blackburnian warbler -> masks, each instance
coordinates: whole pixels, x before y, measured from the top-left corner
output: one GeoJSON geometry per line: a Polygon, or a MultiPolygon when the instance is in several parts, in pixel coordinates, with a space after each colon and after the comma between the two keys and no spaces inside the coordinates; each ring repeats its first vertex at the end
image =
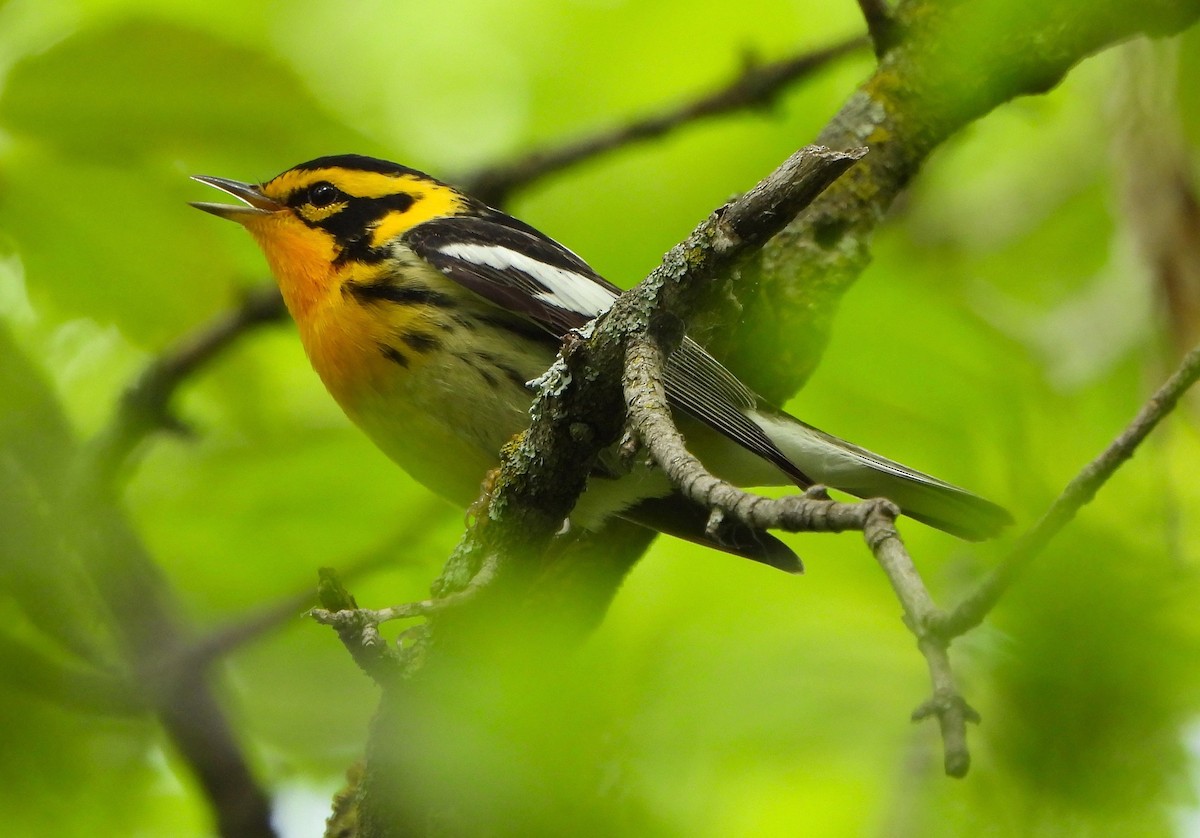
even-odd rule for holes
{"type": "MultiPolygon", "coordinates": [[[[324,157],[295,167],[258,186],[206,175],[195,178],[243,201],[245,206],[195,202],[194,206],[247,227],[264,252],[313,366],[344,411],[383,451],[427,487],[463,507],[474,501],[504,442],[527,426],[532,394],[528,382],[542,374],[554,358],[564,334],[606,310],[620,292],[573,253],[530,226],[413,169],[365,156],[324,157]]],[[[988,538],[1011,519],[1003,509],[977,496],[824,433],[765,403],[697,344],[688,339],[670,360],[665,381],[676,416],[693,452],[721,476],[740,486],[825,484],[861,497],[886,496],[908,515],[964,539],[988,538]]],[[[800,568],[796,555],[773,536],[733,526],[714,539],[705,534],[706,513],[675,492],[662,473],[643,463],[629,470],[614,467],[593,475],[570,520],[585,529],[598,529],[612,515],[788,570],[800,568]]]]}

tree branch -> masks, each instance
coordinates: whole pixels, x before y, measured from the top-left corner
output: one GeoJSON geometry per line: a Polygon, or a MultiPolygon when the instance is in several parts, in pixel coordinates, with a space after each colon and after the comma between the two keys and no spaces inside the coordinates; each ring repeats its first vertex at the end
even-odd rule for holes
{"type": "Polygon", "coordinates": [[[710,530],[716,536],[720,525],[728,516],[754,529],[780,529],[793,532],[833,532],[860,530],[905,610],[905,623],[918,641],[918,647],[927,662],[934,694],[913,713],[914,721],[936,715],[943,736],[945,773],[957,777],[965,776],[970,763],[965,724],[979,719],[957,690],[948,655],[948,643],[929,629],[939,612],[894,526],[899,509],[885,498],[846,504],[831,501],[823,488],[815,487],[801,496],[794,495],[773,499],[742,490],[712,475],[686,448],[682,434],[673,423],[663,380],[665,357],[653,327],[649,334],[632,337],[625,362],[624,391],[632,428],[659,467],[686,496],[710,511],[710,530]]]}
{"type": "MultiPolygon", "coordinates": [[[[865,148],[843,153],[811,146],[796,152],[746,194],[716,210],[665,257],[661,265],[634,289],[623,294],[605,315],[565,342],[559,359],[538,383],[531,426],[501,451],[501,465],[480,505],[487,510],[466,533],[432,589],[434,601],[466,601],[457,595],[469,592],[471,600],[484,595],[495,579],[503,587],[513,584],[526,592],[545,565],[539,558],[572,509],[601,450],[614,443],[626,422],[619,383],[629,337],[642,333],[656,311],[683,318],[721,290],[720,273],[775,234],[840,175],[865,154],[865,148]],[[486,567],[486,580],[478,579],[486,567]]],[[[427,644],[435,642],[438,626],[455,624],[457,609],[434,607],[422,603],[396,607],[395,617],[427,616],[415,659],[424,659],[427,644]]],[[[372,643],[381,612],[361,613],[361,619],[337,618],[340,636],[356,653],[372,643]]],[[[371,660],[371,674],[386,677],[387,661],[371,660]]]]}
{"type": "Polygon", "coordinates": [[[869,145],[872,154],[824,194],[802,218],[770,242],[744,268],[736,299],[743,307],[737,327],[696,336],[757,392],[775,403],[782,403],[802,386],[820,361],[839,301],[869,263],[869,240],[891,205],[935,149],[965,125],[1018,96],[1042,92],[1057,84],[1071,67],[1095,51],[1140,33],[1156,35],[1178,32],[1200,18],[1200,0],[1152,0],[1134,5],[1121,0],[937,0],[898,0],[892,16],[904,36],[883,56],[875,72],[852,94],[815,141],[832,149],[869,145]]]}
{"type": "Polygon", "coordinates": [[[186,432],[186,426],[170,413],[170,402],[180,385],[246,333],[263,324],[281,321],[287,315],[278,288],[272,284],[247,291],[238,307],[217,315],[212,320],[182,338],[152,361],[123,394],[108,425],[88,445],[82,453],[85,478],[96,487],[111,487],[139,443],[155,430],[186,432]]]}
{"type": "Polygon", "coordinates": [[[855,37],[821,49],[802,53],[784,60],[762,64],[747,62],[740,75],[724,87],[678,106],[573,141],[534,150],[507,162],[487,168],[458,180],[468,193],[494,206],[502,206],[513,191],[534,181],[614,150],[661,136],[691,123],[745,109],[768,106],[790,85],[809,76],[838,58],[856,51],[866,44],[865,38],[855,37]]]}
{"type": "MultiPolygon", "coordinates": [[[[226,624],[210,629],[207,633],[191,643],[179,654],[187,668],[204,667],[312,609],[317,603],[317,592],[308,586],[275,602],[229,620],[226,624]]],[[[383,567],[401,567],[405,560],[396,556],[410,555],[423,545],[431,521],[449,511],[445,503],[437,498],[412,510],[407,524],[362,555],[348,558],[339,564],[338,578],[345,581],[357,579],[383,567]]]]}
{"type": "Polygon", "coordinates": [[[786,496],[774,499],[748,492],[714,476],[686,449],[683,436],[673,422],[662,378],[664,355],[656,335],[635,335],[630,340],[626,353],[623,387],[631,427],[659,467],[685,496],[712,512],[709,528],[715,534],[726,515],[756,530],[778,529],[794,532],[839,532],[865,529],[877,506],[886,507],[885,514],[895,515],[899,511],[887,501],[866,501],[859,503],[838,503],[830,500],[823,490],[811,494],[786,496]]]}
{"type": "Polygon", "coordinates": [[[1004,561],[950,613],[938,619],[934,627],[941,636],[951,638],[962,634],[979,624],[1026,567],[1064,526],[1072,520],[1080,508],[1091,501],[1099,490],[1166,415],[1172,411],[1182,396],[1200,377],[1200,345],[1190,351],[1173,374],[1150,398],[1130,423],[1107,448],[1076,475],[1037,523],[1021,537],[1004,561]]]}
{"type": "Polygon", "coordinates": [[[875,54],[877,58],[882,58],[898,41],[899,35],[895,21],[887,4],[887,0],[858,0],[859,6],[865,20],[875,54]]]}
{"type": "MultiPolygon", "coordinates": [[[[476,527],[461,546],[461,554],[448,570],[459,585],[471,576],[484,555],[538,555],[558,530],[581,492],[598,452],[615,441],[625,423],[619,385],[626,343],[631,335],[640,332],[656,310],[684,319],[707,298],[720,292],[719,273],[772,236],[863,154],[810,147],[796,153],[745,195],[712,213],[684,242],[674,247],[647,279],[625,294],[581,336],[567,341],[559,360],[540,382],[531,427],[502,453],[502,469],[491,496],[485,527],[476,527]],[[465,560],[470,571],[461,572],[465,560]]],[[[455,585],[441,585],[434,593],[453,591],[455,585]]]]}

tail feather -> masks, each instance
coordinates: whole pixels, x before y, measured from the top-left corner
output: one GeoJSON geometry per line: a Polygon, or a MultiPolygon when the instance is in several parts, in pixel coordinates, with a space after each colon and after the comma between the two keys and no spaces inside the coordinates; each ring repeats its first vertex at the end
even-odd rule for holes
{"type": "Polygon", "coordinates": [[[803,573],[803,566],[798,556],[784,543],[770,534],[740,524],[728,522],[721,528],[720,537],[715,539],[707,534],[708,510],[686,499],[683,495],[676,492],[663,497],[647,498],[620,512],[621,517],[634,523],[703,545],[771,566],[789,573],[803,573]]]}
{"type": "Polygon", "coordinates": [[[786,414],[753,411],[751,415],[773,442],[798,468],[815,481],[862,498],[884,497],[896,503],[906,515],[955,536],[974,541],[991,538],[1012,521],[1011,515],[1003,508],[970,492],[892,461],[812,427],[786,414]]]}

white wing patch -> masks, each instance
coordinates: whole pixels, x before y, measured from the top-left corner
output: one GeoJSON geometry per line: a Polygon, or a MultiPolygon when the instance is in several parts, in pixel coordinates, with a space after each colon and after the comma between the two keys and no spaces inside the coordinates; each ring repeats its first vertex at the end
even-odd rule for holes
{"type": "Polygon", "coordinates": [[[437,248],[440,252],[450,257],[500,270],[513,269],[529,275],[548,290],[537,292],[534,296],[551,305],[576,312],[591,318],[607,310],[616,298],[615,294],[585,275],[549,264],[503,246],[472,243],[450,243],[437,248]]]}

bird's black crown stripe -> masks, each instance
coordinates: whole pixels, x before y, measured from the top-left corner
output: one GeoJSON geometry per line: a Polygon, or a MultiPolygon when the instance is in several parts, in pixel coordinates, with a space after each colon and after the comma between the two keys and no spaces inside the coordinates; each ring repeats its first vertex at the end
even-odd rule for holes
{"type": "Polygon", "coordinates": [[[312,171],[329,168],[341,168],[359,171],[365,171],[388,175],[413,175],[424,178],[429,178],[425,174],[417,170],[388,161],[363,155],[349,154],[320,157],[298,165],[293,168],[302,171],[312,171]]]}

